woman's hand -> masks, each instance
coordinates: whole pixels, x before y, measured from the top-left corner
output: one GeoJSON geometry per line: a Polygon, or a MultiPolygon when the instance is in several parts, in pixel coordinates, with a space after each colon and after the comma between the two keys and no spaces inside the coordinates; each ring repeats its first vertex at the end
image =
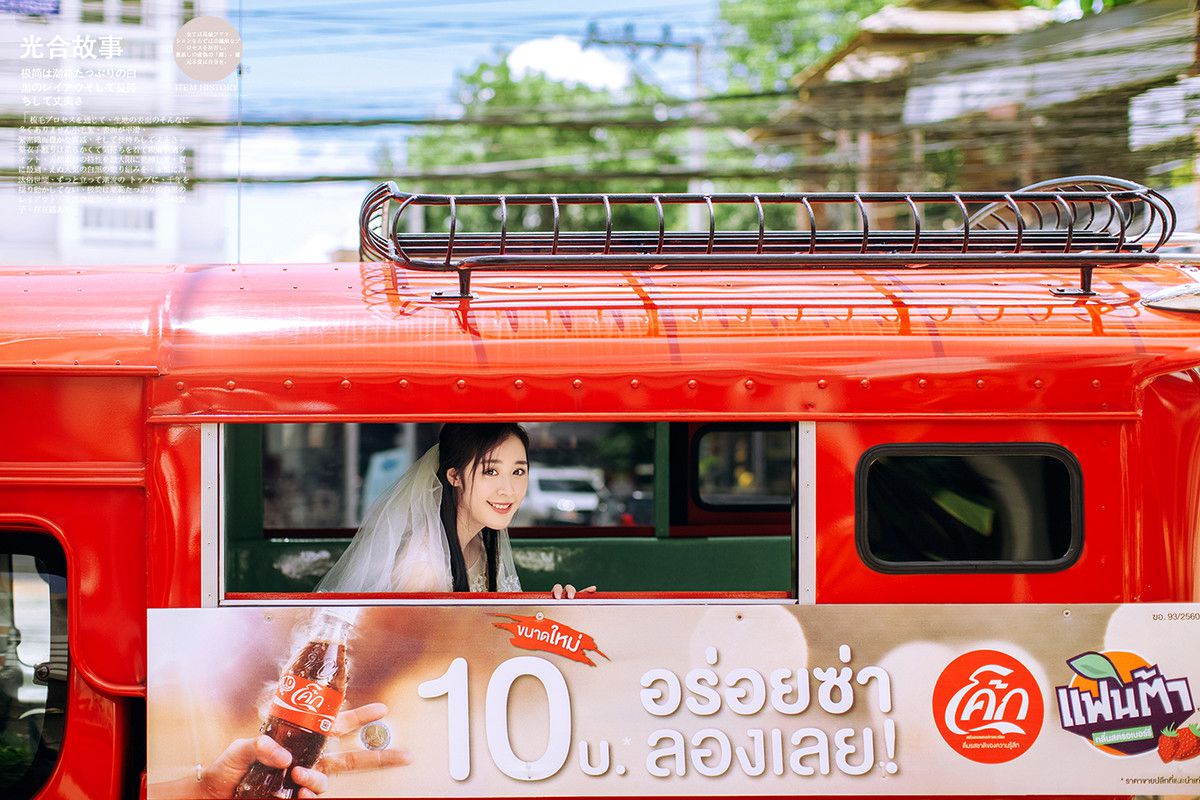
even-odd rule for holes
{"type": "Polygon", "coordinates": [[[564,599],[573,599],[578,595],[583,595],[595,593],[597,587],[593,585],[577,590],[573,585],[568,584],[564,585],[555,583],[551,591],[552,598],[557,600],[564,599]]]}

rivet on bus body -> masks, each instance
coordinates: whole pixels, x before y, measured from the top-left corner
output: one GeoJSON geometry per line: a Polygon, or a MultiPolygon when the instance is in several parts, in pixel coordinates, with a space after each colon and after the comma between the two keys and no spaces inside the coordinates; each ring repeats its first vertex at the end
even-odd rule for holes
{"type": "Polygon", "coordinates": [[[289,379],[284,381],[282,385],[285,390],[291,390],[294,386],[294,382],[289,379]]]}
{"type": "Polygon", "coordinates": [[[1101,383],[1098,379],[1094,379],[1091,383],[1092,389],[1101,389],[1101,383]]]}
{"type": "Polygon", "coordinates": [[[514,384],[513,384],[516,389],[520,390],[524,388],[524,381],[520,378],[514,380],[514,384]]]}
{"type": "Polygon", "coordinates": [[[978,379],[975,384],[977,389],[983,389],[985,386],[985,381],[982,379],[978,379]]]}
{"type": "Polygon", "coordinates": [[[407,389],[410,383],[405,379],[401,379],[399,382],[399,387],[403,390],[407,389]]]}
{"type": "Polygon", "coordinates": [[[456,387],[460,390],[466,389],[467,384],[464,379],[460,379],[456,381],[456,387]]]}
{"type": "Polygon", "coordinates": [[[76,359],[74,360],[73,361],[73,365],[78,366],[80,362],[78,361],[80,360],[76,359]]]}
{"type": "Polygon", "coordinates": [[[860,387],[864,389],[870,389],[870,383],[869,379],[862,379],[860,382],[860,387]]]}
{"type": "Polygon", "coordinates": [[[826,389],[828,387],[828,383],[825,379],[821,379],[817,381],[817,387],[822,390],[826,389]]]}
{"type": "Polygon", "coordinates": [[[233,391],[236,387],[236,382],[231,380],[227,382],[226,386],[227,390],[233,391]]]}
{"type": "Polygon", "coordinates": [[[121,364],[121,360],[118,359],[114,361],[116,366],[120,366],[121,364]]]}
{"type": "Polygon", "coordinates": [[[341,388],[345,390],[351,389],[352,385],[351,381],[347,380],[343,380],[340,384],[341,388]]]}
{"type": "Polygon", "coordinates": [[[31,364],[35,366],[38,364],[37,360],[32,360],[31,364]]]}
{"type": "Polygon", "coordinates": [[[583,386],[583,382],[579,379],[575,379],[572,383],[573,388],[577,390],[581,389],[583,386]]]}
{"type": "Polygon", "coordinates": [[[687,382],[687,388],[694,390],[698,387],[698,382],[694,379],[689,379],[687,382]]]}
{"type": "Polygon", "coordinates": [[[755,382],[751,379],[747,379],[744,383],[745,389],[748,391],[752,391],[755,387],[755,382]]]}
{"type": "Polygon", "coordinates": [[[1044,382],[1040,379],[1035,379],[1032,384],[1034,388],[1039,390],[1044,387],[1044,382]]]}
{"type": "Polygon", "coordinates": [[[636,378],[630,379],[630,388],[637,389],[641,383],[636,378]]]}
{"type": "Polygon", "coordinates": [[[175,385],[175,389],[180,392],[184,391],[186,387],[184,381],[178,381],[175,385]]]}
{"type": "Polygon", "coordinates": [[[918,388],[923,389],[927,388],[929,382],[923,378],[917,381],[918,388]]]}

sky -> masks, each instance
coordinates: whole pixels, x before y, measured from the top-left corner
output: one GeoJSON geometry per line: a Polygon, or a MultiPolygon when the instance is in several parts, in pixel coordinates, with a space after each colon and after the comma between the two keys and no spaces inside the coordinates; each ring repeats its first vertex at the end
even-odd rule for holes
{"type": "MultiPolygon", "coordinates": [[[[627,59],[613,48],[570,48],[584,39],[590,23],[596,23],[603,34],[620,34],[629,23],[639,38],[658,38],[664,25],[670,25],[677,41],[712,36],[717,0],[655,0],[649,4],[628,0],[562,0],[447,0],[412,3],[365,0],[352,4],[270,0],[242,0],[240,8],[231,5],[228,14],[241,31],[244,42],[243,116],[268,118],[284,113],[312,115],[314,111],[331,110],[364,116],[451,114],[456,108],[450,95],[455,74],[503,51],[515,51],[523,63],[564,78],[611,81],[614,71],[624,71],[627,59]]],[[[643,68],[660,81],[684,91],[691,85],[690,62],[682,53],[668,53],[656,60],[648,56],[639,59],[643,68]]]]}
{"type": "MultiPolygon", "coordinates": [[[[676,42],[713,37],[718,0],[587,0],[449,0],[400,3],[376,0],[345,4],[311,0],[244,0],[228,7],[227,16],[239,29],[245,42],[239,104],[242,119],[448,117],[460,112],[452,93],[456,75],[506,52],[517,75],[536,70],[557,79],[617,90],[629,82],[632,70],[684,96],[692,90],[693,66],[687,51],[644,52],[631,60],[625,49],[582,45],[592,23],[604,36],[621,37],[629,24],[638,40],[659,39],[666,24],[676,42]]],[[[322,261],[335,249],[357,247],[356,213],[370,185],[333,183],[282,187],[242,186],[234,220],[239,233],[230,259],[245,262],[322,261]],[[259,230],[278,230],[282,223],[292,234],[286,237],[256,235],[259,230]]],[[[231,150],[229,168],[243,174],[276,175],[307,171],[314,163],[331,172],[362,173],[373,169],[380,145],[402,157],[404,140],[412,128],[389,127],[361,129],[322,129],[265,135],[243,128],[240,148],[231,150]]],[[[706,85],[713,89],[720,80],[720,66],[711,58],[705,69],[706,85]]]]}

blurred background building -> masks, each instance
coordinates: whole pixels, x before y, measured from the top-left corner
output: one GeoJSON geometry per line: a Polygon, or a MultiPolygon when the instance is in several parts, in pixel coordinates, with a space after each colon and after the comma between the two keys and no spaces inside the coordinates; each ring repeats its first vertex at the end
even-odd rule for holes
{"type": "Polygon", "coordinates": [[[1195,196],[1191,188],[1196,124],[1195,12],[1180,0],[1146,0],[1067,22],[1055,22],[1050,12],[1015,2],[952,2],[919,0],[903,5],[888,6],[860,22],[856,34],[838,50],[792,79],[797,92],[755,135],[756,141],[785,155],[789,163],[809,168],[799,185],[808,190],[884,191],[951,188],[978,190],[1013,188],[1056,176],[1094,174],[1119,176],[1167,189],[1189,227],[1195,227],[1195,196]]]}
{"type": "Polygon", "coordinates": [[[26,3],[14,0],[0,5],[0,145],[0,235],[5,263],[64,264],[130,263],[135,264],[206,263],[230,261],[228,232],[234,225],[233,193],[224,184],[198,185],[196,174],[219,175],[228,172],[227,128],[192,128],[180,123],[196,120],[230,121],[234,110],[233,81],[209,84],[188,79],[176,66],[172,45],[180,25],[199,14],[224,15],[225,0],[58,0],[26,3]]]}

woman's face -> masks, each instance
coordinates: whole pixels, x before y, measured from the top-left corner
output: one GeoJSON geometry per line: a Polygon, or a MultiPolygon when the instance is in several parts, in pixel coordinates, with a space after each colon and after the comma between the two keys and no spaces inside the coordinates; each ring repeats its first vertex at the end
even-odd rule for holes
{"type": "Polygon", "coordinates": [[[528,483],[528,464],[526,449],[516,436],[510,436],[498,445],[491,453],[474,465],[469,474],[459,476],[454,468],[447,471],[451,484],[458,487],[458,519],[460,532],[473,535],[483,528],[502,529],[509,525],[514,514],[526,495],[528,483]]]}

